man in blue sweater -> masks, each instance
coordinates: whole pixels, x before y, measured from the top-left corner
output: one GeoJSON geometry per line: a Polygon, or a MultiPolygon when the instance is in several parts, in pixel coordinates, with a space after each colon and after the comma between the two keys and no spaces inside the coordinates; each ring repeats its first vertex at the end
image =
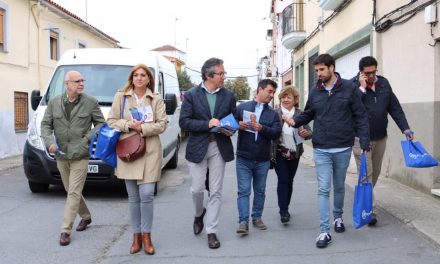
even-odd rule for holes
{"type": "Polygon", "coordinates": [[[360,138],[360,147],[366,152],[369,148],[369,136],[368,117],[359,95],[349,80],[342,79],[339,74],[335,72],[335,60],[328,54],[320,54],[313,63],[319,79],[316,87],[310,91],[304,112],[291,120],[291,126],[298,127],[314,120],[312,139],[314,160],[315,161],[318,186],[318,203],[320,219],[320,234],[316,240],[316,247],[325,248],[332,240],[330,233],[330,214],[329,197],[331,186],[333,181],[334,206],[333,211],[335,232],[341,233],[346,230],[342,219],[345,193],[345,179],[356,131],[360,138]]]}
{"type": "Polygon", "coordinates": [[[252,210],[252,222],[255,227],[261,230],[265,230],[266,226],[262,220],[262,215],[264,206],[265,198],[266,179],[270,165],[270,158],[271,140],[279,138],[282,128],[280,120],[278,115],[268,104],[273,98],[277,85],[275,82],[269,79],[264,79],[259,82],[255,100],[243,103],[237,107],[236,118],[239,122],[240,128],[238,135],[236,168],[238,191],[237,203],[239,216],[239,227],[237,230],[237,234],[247,235],[249,231],[248,227],[250,207],[250,197],[252,185],[254,189],[254,196],[252,210]]]}
{"type": "MultiPolygon", "coordinates": [[[[370,151],[366,154],[368,177],[374,188],[379,177],[384,153],[386,148],[388,116],[389,113],[399,128],[409,139],[413,140],[413,134],[409,126],[402,108],[387,79],[376,74],[377,70],[377,62],[375,58],[371,56],[365,56],[359,62],[359,74],[352,79],[353,85],[358,91],[365,106],[369,117],[370,137],[370,151]]],[[[356,160],[358,170],[359,172],[362,149],[359,144],[359,138],[356,137],[353,149],[353,153],[356,160]]],[[[368,226],[373,226],[377,224],[377,219],[375,209],[373,209],[372,219],[368,226]]]]}

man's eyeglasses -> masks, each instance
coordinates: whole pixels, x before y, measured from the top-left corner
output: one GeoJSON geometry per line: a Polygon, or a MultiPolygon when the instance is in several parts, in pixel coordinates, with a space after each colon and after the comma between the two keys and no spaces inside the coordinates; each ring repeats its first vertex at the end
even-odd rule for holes
{"type": "Polygon", "coordinates": [[[369,72],[363,72],[364,75],[369,76],[367,75],[372,75],[376,74],[377,71],[373,71],[369,72]]]}
{"type": "Polygon", "coordinates": [[[78,84],[82,82],[83,83],[86,81],[83,79],[79,79],[81,80],[68,80],[71,82],[78,84]]]}
{"type": "Polygon", "coordinates": [[[227,72],[221,72],[219,73],[215,73],[213,74],[218,75],[222,77],[226,76],[227,72]]]}

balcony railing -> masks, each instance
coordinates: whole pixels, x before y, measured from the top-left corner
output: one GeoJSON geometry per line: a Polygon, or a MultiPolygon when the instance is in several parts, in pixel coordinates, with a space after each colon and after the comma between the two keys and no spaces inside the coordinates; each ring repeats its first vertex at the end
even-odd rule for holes
{"type": "Polygon", "coordinates": [[[304,25],[304,4],[300,0],[299,3],[294,3],[288,6],[283,10],[282,17],[281,31],[282,33],[282,41],[283,45],[288,49],[293,49],[301,43],[305,39],[306,35],[304,25]]]}
{"type": "Polygon", "coordinates": [[[282,16],[282,32],[283,36],[292,32],[303,32],[305,31],[304,26],[304,4],[302,3],[292,3],[294,4],[290,5],[283,10],[282,16]]]}

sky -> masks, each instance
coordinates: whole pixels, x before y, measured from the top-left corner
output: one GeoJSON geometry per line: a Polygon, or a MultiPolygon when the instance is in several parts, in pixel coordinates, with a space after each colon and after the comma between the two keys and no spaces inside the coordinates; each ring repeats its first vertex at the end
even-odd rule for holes
{"type": "MultiPolygon", "coordinates": [[[[257,74],[256,66],[259,58],[268,55],[270,44],[266,39],[267,29],[271,28],[269,16],[271,0],[137,0],[52,0],[54,1],[105,33],[118,40],[123,47],[149,50],[165,45],[171,45],[186,53],[186,63],[189,68],[199,71],[204,62],[211,57],[216,57],[224,60],[224,66],[228,76],[253,76],[257,74]]],[[[199,73],[187,69],[187,73],[191,76],[192,81],[198,83],[202,80],[199,73]]],[[[257,85],[257,77],[249,77],[248,82],[253,90],[257,85]]]]}

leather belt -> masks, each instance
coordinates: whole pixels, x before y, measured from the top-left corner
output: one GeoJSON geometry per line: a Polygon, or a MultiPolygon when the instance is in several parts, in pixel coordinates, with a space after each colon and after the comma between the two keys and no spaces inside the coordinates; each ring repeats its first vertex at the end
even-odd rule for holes
{"type": "Polygon", "coordinates": [[[216,138],[213,138],[209,137],[208,140],[210,142],[215,142],[216,140],[216,138]]]}

